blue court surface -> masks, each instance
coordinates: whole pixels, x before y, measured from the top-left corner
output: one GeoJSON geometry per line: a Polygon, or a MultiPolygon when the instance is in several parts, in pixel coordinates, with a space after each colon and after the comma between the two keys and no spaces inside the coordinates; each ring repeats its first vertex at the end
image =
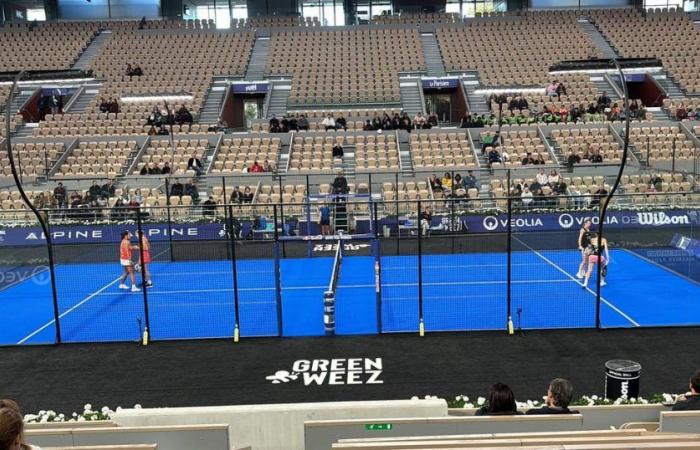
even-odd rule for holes
{"type": "MultiPolygon", "coordinates": [[[[241,337],[276,336],[281,321],[283,337],[324,335],[323,295],[328,286],[334,261],[332,257],[281,259],[279,309],[273,259],[241,260],[236,263],[241,337]]],[[[150,267],[155,286],[147,291],[151,339],[227,338],[233,335],[235,320],[233,279],[230,260],[199,262],[154,262],[150,267]]],[[[422,268],[425,331],[505,330],[507,325],[506,254],[471,253],[450,255],[423,255],[422,268]]],[[[418,331],[418,256],[382,256],[379,297],[377,291],[374,257],[345,255],[342,262],[336,296],[336,335],[381,333],[418,331]]],[[[602,327],[676,326],[700,324],[700,284],[627,250],[613,250],[606,287],[602,287],[601,322],[602,327]]],[[[137,341],[145,324],[144,294],[119,290],[118,283],[121,268],[116,264],[68,264],[56,266],[61,332],[63,342],[137,341]]],[[[584,290],[576,276],[581,255],[575,250],[514,252],[512,258],[512,319],[516,328],[529,329],[595,327],[595,275],[584,290]]],[[[46,272],[7,286],[0,291],[1,345],[53,343],[55,334],[51,293],[46,272]]]]}

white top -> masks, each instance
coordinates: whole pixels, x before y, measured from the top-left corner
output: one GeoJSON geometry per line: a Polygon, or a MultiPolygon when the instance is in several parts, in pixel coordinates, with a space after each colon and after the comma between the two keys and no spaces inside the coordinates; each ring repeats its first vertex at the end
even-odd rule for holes
{"type": "Polygon", "coordinates": [[[335,120],[331,117],[327,117],[322,121],[322,125],[327,126],[335,126],[335,120]]]}
{"type": "Polygon", "coordinates": [[[533,195],[531,191],[526,191],[528,192],[523,191],[521,195],[522,202],[527,205],[533,201],[533,195]]]}
{"type": "Polygon", "coordinates": [[[537,182],[541,185],[544,185],[548,183],[548,177],[546,174],[542,173],[538,173],[536,176],[536,178],[537,182]]]}
{"type": "Polygon", "coordinates": [[[558,174],[556,175],[550,175],[548,178],[549,185],[550,184],[555,184],[559,182],[560,180],[560,178],[558,174]]]}

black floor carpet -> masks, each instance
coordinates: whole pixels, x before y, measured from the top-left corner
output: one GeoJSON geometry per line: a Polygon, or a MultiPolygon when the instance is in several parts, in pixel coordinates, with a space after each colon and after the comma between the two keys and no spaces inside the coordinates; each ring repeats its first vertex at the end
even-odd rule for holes
{"type": "MultiPolygon", "coordinates": [[[[16,399],[27,413],[49,408],[68,413],[82,409],[83,404],[131,407],[138,402],[145,407],[241,404],[383,399],[407,399],[415,395],[451,396],[463,393],[471,396],[484,395],[492,382],[501,381],[510,384],[519,400],[535,399],[545,394],[548,381],[555,376],[573,380],[577,394],[602,394],[605,361],[619,358],[635,360],[643,365],[641,384],[642,395],[685,391],[690,374],[700,367],[699,328],[678,328],[673,329],[615,330],[572,330],[528,332],[524,336],[495,333],[435,334],[423,338],[407,334],[360,337],[246,340],[236,344],[229,341],[156,342],[142,349],[133,344],[98,344],[45,347],[0,348],[0,396],[16,399]],[[296,380],[274,383],[266,378],[280,371],[291,371],[296,360],[368,358],[372,361],[337,361],[326,368],[337,373],[325,375],[321,385],[316,384],[324,373],[314,373],[315,380],[306,385],[303,373],[296,380]],[[376,374],[377,358],[381,358],[382,374],[376,374]],[[381,384],[368,383],[374,376],[381,384]]],[[[295,369],[305,371],[306,362],[300,362],[295,369]]],[[[319,361],[315,369],[324,369],[324,361],[319,361]]]]}

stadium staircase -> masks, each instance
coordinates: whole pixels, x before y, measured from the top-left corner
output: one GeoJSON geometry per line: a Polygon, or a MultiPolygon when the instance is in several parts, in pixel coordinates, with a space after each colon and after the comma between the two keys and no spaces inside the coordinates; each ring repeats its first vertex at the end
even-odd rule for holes
{"type": "Polygon", "coordinates": [[[218,122],[221,109],[231,78],[218,76],[214,78],[207,92],[203,106],[199,114],[199,123],[213,124],[218,122]]]}
{"type": "Polygon", "coordinates": [[[564,165],[566,160],[566,156],[562,154],[561,148],[557,145],[555,140],[551,138],[551,133],[549,136],[538,124],[537,129],[539,136],[544,143],[545,146],[550,155],[553,159],[558,165],[564,165]]]}
{"type": "Polygon", "coordinates": [[[590,38],[593,43],[602,53],[604,58],[612,59],[619,57],[615,49],[595,25],[586,17],[581,17],[578,21],[580,26],[590,38]]]}
{"type": "Polygon", "coordinates": [[[13,137],[20,138],[30,137],[33,135],[33,131],[38,127],[38,123],[27,123],[18,128],[12,135],[13,137]]]}
{"type": "Polygon", "coordinates": [[[486,96],[475,92],[480,86],[480,79],[478,71],[466,71],[462,78],[463,89],[466,94],[470,113],[481,115],[490,115],[490,109],[488,105],[486,96]]]}
{"type": "Polygon", "coordinates": [[[402,173],[405,175],[413,176],[414,174],[412,160],[412,156],[410,146],[410,135],[407,131],[401,130],[397,130],[397,140],[399,151],[399,162],[402,173]]]}
{"type": "MultiPolygon", "coordinates": [[[[629,153],[629,157],[630,157],[638,162],[640,168],[644,168],[649,166],[649,163],[646,158],[646,155],[641,152],[637,147],[630,142],[628,146],[629,153]]],[[[624,127],[619,133],[615,128],[615,127],[610,124],[608,126],[610,132],[616,139],[621,148],[624,148],[624,127]]]]}
{"type": "Polygon", "coordinates": [[[337,170],[342,170],[346,178],[350,179],[355,178],[356,171],[355,146],[348,146],[344,148],[344,155],[340,163],[341,164],[334,163],[333,167],[335,172],[337,170]]]}
{"type": "Polygon", "coordinates": [[[427,75],[431,77],[441,77],[446,75],[444,66],[440,50],[435,33],[429,32],[431,33],[421,33],[420,38],[427,69],[427,75]]]}
{"type": "Polygon", "coordinates": [[[102,85],[100,82],[95,84],[87,84],[81,87],[81,88],[75,95],[75,99],[71,99],[67,105],[66,104],[65,112],[76,113],[84,113],[98,94],[99,90],[102,85]]]}
{"type": "Polygon", "coordinates": [[[281,134],[280,148],[276,163],[276,174],[286,174],[288,166],[290,161],[292,148],[291,144],[295,135],[295,132],[290,132],[292,133],[281,134]]]}
{"type": "Polygon", "coordinates": [[[267,61],[270,38],[268,37],[258,37],[255,42],[247,68],[245,75],[245,79],[251,81],[259,81],[263,79],[265,69],[267,61]]]}
{"type": "Polygon", "coordinates": [[[618,93],[618,89],[612,84],[612,80],[608,77],[603,74],[596,74],[590,76],[590,81],[596,88],[600,96],[603,92],[607,92],[608,96],[614,101],[621,99],[621,97],[618,93]]]}
{"type": "Polygon", "coordinates": [[[660,85],[665,92],[669,98],[675,99],[684,98],[688,96],[681,88],[677,82],[670,76],[666,70],[661,70],[663,71],[653,73],[652,76],[656,82],[660,85]]]}
{"type": "Polygon", "coordinates": [[[94,59],[100,54],[105,44],[111,37],[111,30],[103,30],[98,34],[96,35],[71,68],[75,70],[86,70],[94,59]]]}
{"type": "Polygon", "coordinates": [[[411,118],[415,117],[416,114],[420,112],[425,115],[425,104],[423,100],[421,82],[420,78],[400,78],[400,90],[402,109],[408,113],[411,118]]]}
{"type": "Polygon", "coordinates": [[[276,80],[270,82],[268,96],[265,111],[265,117],[270,118],[274,115],[278,117],[282,117],[286,114],[287,104],[291,90],[291,80],[276,80]]]}

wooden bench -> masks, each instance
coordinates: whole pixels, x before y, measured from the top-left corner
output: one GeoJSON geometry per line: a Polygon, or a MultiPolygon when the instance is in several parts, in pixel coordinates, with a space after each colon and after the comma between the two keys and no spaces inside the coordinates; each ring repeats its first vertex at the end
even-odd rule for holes
{"type": "Polygon", "coordinates": [[[158,450],[230,450],[228,431],[228,425],[214,425],[151,426],[135,427],[57,428],[28,430],[25,434],[27,442],[40,447],[64,447],[118,445],[142,445],[146,443],[157,444],[158,450]]]}

